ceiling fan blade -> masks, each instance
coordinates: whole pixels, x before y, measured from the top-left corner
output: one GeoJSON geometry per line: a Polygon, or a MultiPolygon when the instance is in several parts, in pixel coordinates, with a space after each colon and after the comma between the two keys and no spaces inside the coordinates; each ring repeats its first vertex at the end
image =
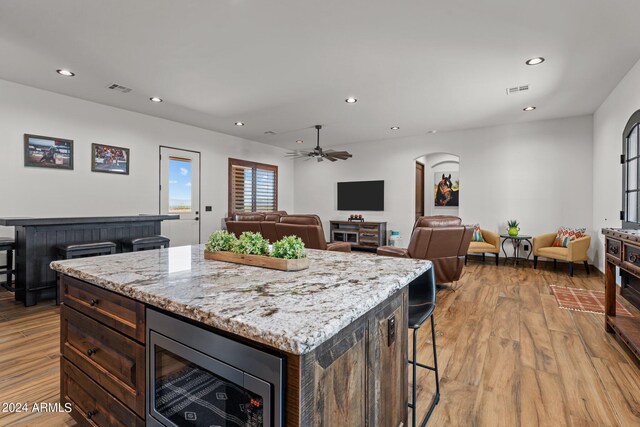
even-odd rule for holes
{"type": "Polygon", "coordinates": [[[299,158],[303,157],[312,156],[312,153],[306,152],[302,152],[298,153],[291,153],[285,154],[285,157],[295,158],[299,158]]]}
{"type": "Polygon", "coordinates": [[[339,159],[331,156],[326,156],[325,158],[330,161],[333,162],[335,162],[339,159]]]}
{"type": "Polygon", "coordinates": [[[346,151],[336,151],[331,153],[332,156],[351,157],[352,157],[352,155],[346,151]]]}

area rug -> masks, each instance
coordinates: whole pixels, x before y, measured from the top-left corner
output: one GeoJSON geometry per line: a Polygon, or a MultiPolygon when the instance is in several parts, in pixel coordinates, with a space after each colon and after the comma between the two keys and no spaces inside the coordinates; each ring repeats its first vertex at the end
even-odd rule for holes
{"type": "MultiPolygon", "coordinates": [[[[554,286],[550,286],[560,308],[584,312],[588,312],[600,314],[604,314],[605,293],[601,291],[592,291],[588,290],[554,286]]],[[[616,301],[616,314],[622,316],[633,317],[631,313],[618,301],[616,301]]]]}

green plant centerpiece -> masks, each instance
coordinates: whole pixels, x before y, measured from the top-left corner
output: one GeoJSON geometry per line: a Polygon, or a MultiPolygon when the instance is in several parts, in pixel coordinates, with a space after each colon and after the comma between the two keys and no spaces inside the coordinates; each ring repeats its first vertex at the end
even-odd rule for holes
{"type": "Polygon", "coordinates": [[[302,239],[296,236],[286,236],[274,243],[271,255],[272,257],[284,259],[299,259],[306,258],[307,255],[305,249],[302,239]]]}
{"type": "Polygon", "coordinates": [[[509,236],[515,237],[518,236],[520,230],[518,221],[516,220],[510,220],[507,222],[508,228],[508,232],[509,236]]]}
{"type": "Polygon", "coordinates": [[[303,270],[309,267],[309,262],[302,239],[296,236],[287,236],[273,244],[272,248],[268,247],[270,242],[257,232],[244,232],[238,238],[233,234],[223,230],[219,230],[212,233],[209,239],[205,245],[204,258],[210,260],[220,261],[288,271],[296,271],[303,270]]]}
{"type": "Polygon", "coordinates": [[[237,241],[238,240],[234,234],[229,232],[225,230],[219,230],[213,232],[205,246],[205,250],[209,252],[224,251],[231,251],[237,241]]]}
{"type": "Polygon", "coordinates": [[[269,255],[269,241],[263,237],[259,232],[243,232],[237,240],[232,244],[231,251],[238,254],[253,255],[269,255]]]}

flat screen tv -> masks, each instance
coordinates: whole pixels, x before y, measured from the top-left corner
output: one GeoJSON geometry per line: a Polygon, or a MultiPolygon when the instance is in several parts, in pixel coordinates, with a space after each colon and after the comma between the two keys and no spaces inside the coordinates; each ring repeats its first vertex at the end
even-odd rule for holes
{"type": "Polygon", "coordinates": [[[378,181],[339,182],[338,183],[337,191],[338,197],[338,210],[345,211],[384,211],[384,180],[378,181]]]}

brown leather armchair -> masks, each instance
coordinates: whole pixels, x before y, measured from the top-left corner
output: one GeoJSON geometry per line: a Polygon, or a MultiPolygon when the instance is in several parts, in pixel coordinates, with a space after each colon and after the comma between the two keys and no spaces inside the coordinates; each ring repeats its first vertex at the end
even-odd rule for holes
{"type": "Polygon", "coordinates": [[[344,242],[327,243],[325,237],[321,220],[317,215],[287,215],[281,217],[279,222],[275,223],[275,227],[278,239],[288,236],[293,235],[300,237],[307,248],[345,252],[351,252],[351,247],[350,243],[344,242]]]}
{"type": "Polygon", "coordinates": [[[464,261],[473,233],[473,226],[461,225],[462,221],[459,217],[439,215],[440,216],[421,217],[416,220],[408,248],[400,248],[387,246],[379,247],[377,251],[377,255],[424,259],[431,260],[434,264],[437,283],[448,283],[459,280],[464,266],[464,261]]]}

